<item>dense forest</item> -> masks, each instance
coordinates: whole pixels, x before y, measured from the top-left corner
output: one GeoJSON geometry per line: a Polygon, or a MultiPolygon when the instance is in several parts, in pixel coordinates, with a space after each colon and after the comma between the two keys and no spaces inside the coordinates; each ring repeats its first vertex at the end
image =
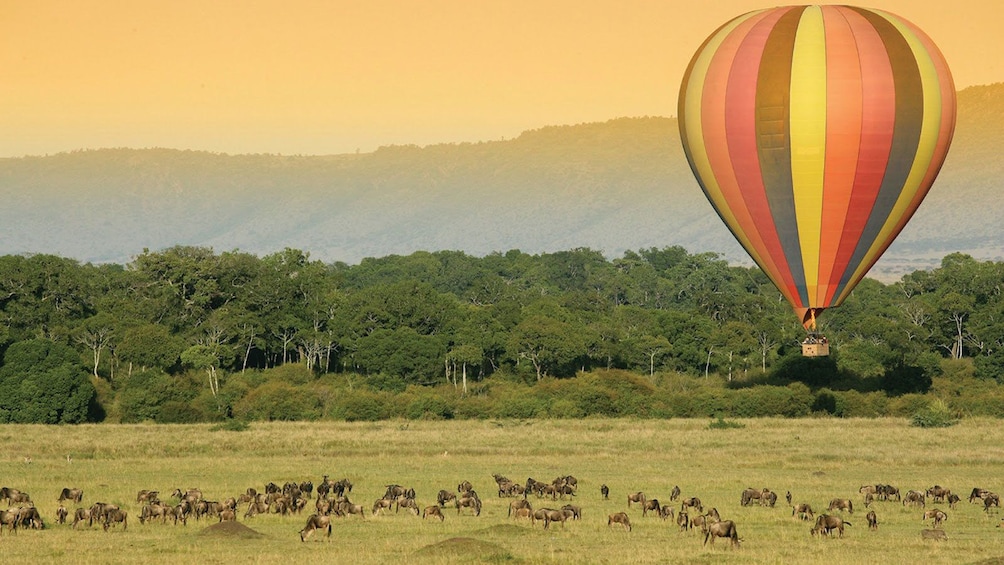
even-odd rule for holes
{"type": "Polygon", "coordinates": [[[865,279],[842,306],[826,311],[819,320],[834,352],[827,358],[803,358],[799,346],[805,334],[786,302],[757,268],[731,266],[716,254],[692,254],[680,247],[640,249],[611,260],[588,248],[535,255],[515,250],[475,257],[456,250],[366,259],[355,265],[323,263],[294,248],[261,257],[240,251],[218,253],[206,247],[176,247],[157,252],[145,251],[127,265],[85,263],[50,255],[0,256],[0,422],[74,423],[91,421],[156,422],[293,419],[341,419],[635,416],[639,417],[804,416],[815,414],[843,416],[909,415],[936,402],[957,414],[1004,415],[1004,263],[978,261],[964,254],[946,255],[937,269],[911,272],[893,285],[865,279]]]}

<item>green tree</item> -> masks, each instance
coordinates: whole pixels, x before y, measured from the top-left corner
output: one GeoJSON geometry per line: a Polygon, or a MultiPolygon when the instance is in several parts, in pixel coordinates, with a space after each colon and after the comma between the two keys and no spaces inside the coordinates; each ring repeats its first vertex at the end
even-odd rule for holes
{"type": "Polygon", "coordinates": [[[45,339],[35,339],[13,343],[4,354],[4,363],[0,370],[0,422],[49,424],[78,423],[96,420],[98,416],[95,403],[96,391],[91,383],[76,351],[71,347],[45,339]]]}

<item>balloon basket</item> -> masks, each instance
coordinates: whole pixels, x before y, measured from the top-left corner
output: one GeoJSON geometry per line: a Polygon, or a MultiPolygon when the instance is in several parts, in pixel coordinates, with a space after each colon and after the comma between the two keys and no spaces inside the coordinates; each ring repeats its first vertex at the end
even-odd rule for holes
{"type": "Polygon", "coordinates": [[[829,344],[827,338],[818,334],[810,334],[802,343],[802,355],[805,357],[822,357],[829,356],[829,344]]]}

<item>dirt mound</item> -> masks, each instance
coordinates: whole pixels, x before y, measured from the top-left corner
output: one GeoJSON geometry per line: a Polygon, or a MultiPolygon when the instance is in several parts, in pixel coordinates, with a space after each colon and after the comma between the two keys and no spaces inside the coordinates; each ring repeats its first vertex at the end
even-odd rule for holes
{"type": "Polygon", "coordinates": [[[508,539],[513,537],[517,537],[529,535],[534,535],[535,531],[531,528],[529,522],[524,526],[513,524],[496,524],[473,532],[478,535],[483,535],[495,538],[501,538],[508,539]]]}
{"type": "Polygon", "coordinates": [[[460,537],[449,539],[420,548],[414,553],[415,557],[426,559],[442,560],[446,562],[497,562],[501,561],[512,562],[518,562],[511,553],[497,544],[472,538],[460,537]]]}
{"type": "Polygon", "coordinates": [[[264,535],[236,521],[223,521],[203,529],[200,533],[200,535],[229,538],[250,539],[255,539],[264,537],[264,535]]]}

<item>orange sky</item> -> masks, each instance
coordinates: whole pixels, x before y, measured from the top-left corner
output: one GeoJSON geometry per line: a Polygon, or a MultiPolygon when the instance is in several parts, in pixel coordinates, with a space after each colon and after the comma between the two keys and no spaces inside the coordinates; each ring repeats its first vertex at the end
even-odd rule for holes
{"type": "MultiPolygon", "coordinates": [[[[369,0],[0,0],[0,157],[105,147],[168,147],[238,153],[328,154],[372,150],[381,145],[498,139],[546,125],[601,121],[622,116],[675,115],[677,89],[688,60],[706,36],[726,20],[748,11],[780,3],[749,0],[369,0]]],[[[872,0],[861,5],[896,12],[925,30],[946,54],[958,87],[1004,81],[1004,3],[1000,0],[872,0]]]]}

